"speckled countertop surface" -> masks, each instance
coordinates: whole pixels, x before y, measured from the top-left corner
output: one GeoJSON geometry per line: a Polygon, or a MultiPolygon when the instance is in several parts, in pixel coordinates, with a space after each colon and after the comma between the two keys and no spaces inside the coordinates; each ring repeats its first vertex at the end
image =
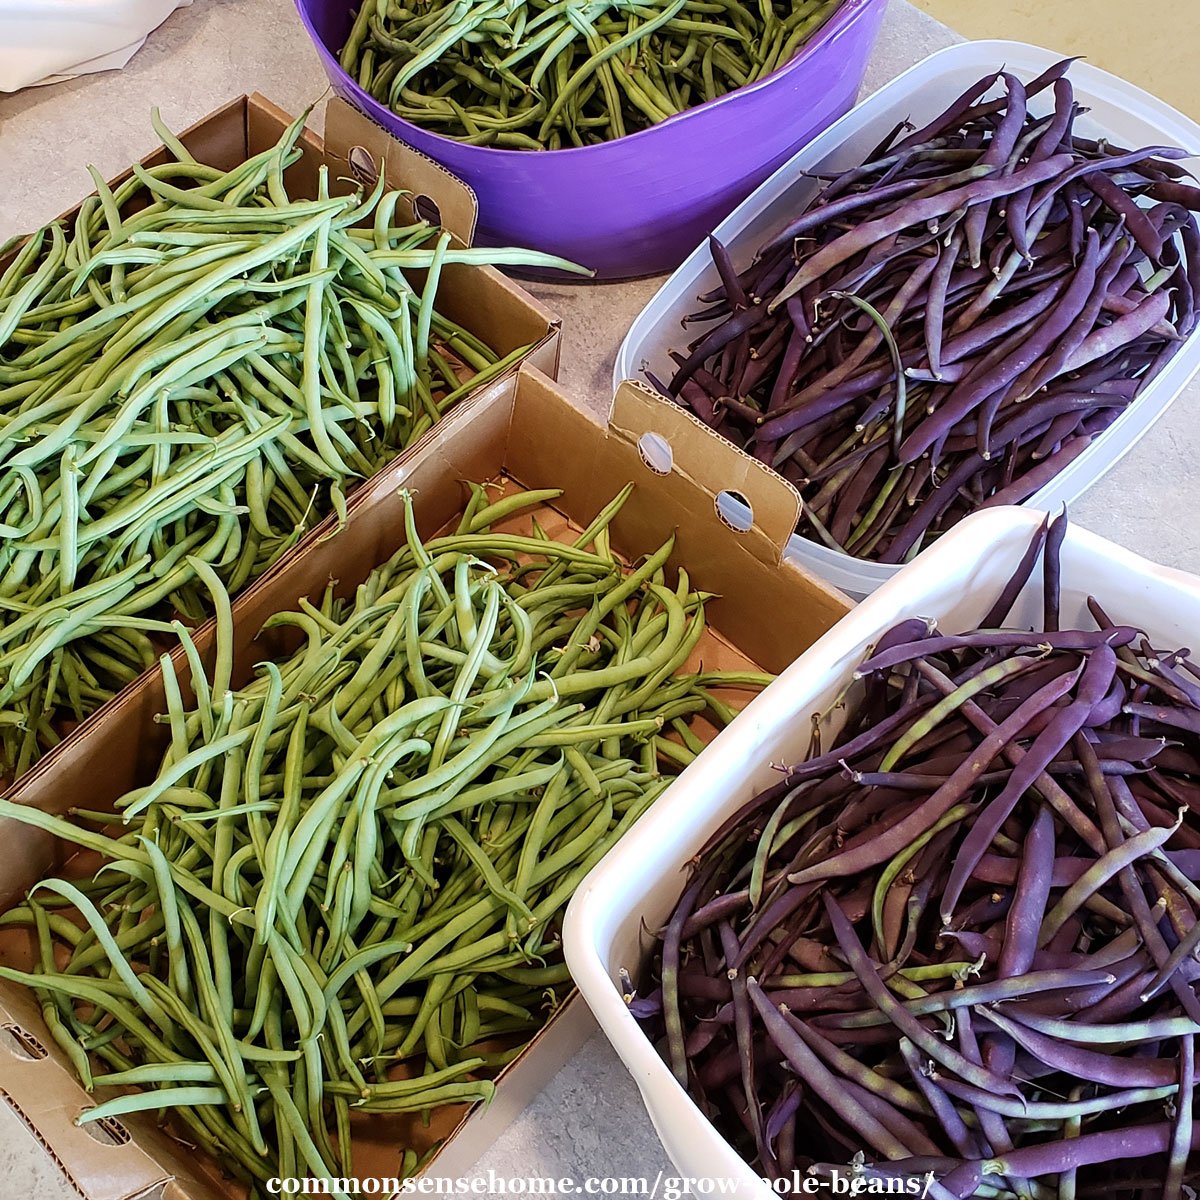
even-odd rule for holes
{"type": "MultiPolygon", "coordinates": [[[[0,241],[51,218],[91,190],[84,169],[90,162],[109,178],[154,148],[148,109],[156,103],[168,124],[181,129],[237,94],[257,90],[292,112],[326,95],[324,75],[289,0],[196,0],[161,26],[125,70],[0,97],[0,241]]],[[[668,1164],[633,1084],[607,1043],[596,1033],[481,1159],[475,1170],[500,1176],[575,1177],[631,1176],[652,1179],[668,1164]]],[[[1200,571],[1200,525],[1195,518],[1195,494],[1200,475],[1200,383],[1194,383],[1156,427],[1105,479],[1073,507],[1077,521],[1164,564],[1200,571]]],[[[562,381],[593,412],[606,411],[614,354],[627,328],[661,281],[647,280],[628,284],[588,286],[535,286],[534,290],[563,317],[564,326],[562,381]]],[[[41,1147],[0,1104],[0,1200],[79,1200],[41,1147]]],[[[893,0],[864,85],[871,91],[920,58],[958,38],[903,0],[893,0]]]]}

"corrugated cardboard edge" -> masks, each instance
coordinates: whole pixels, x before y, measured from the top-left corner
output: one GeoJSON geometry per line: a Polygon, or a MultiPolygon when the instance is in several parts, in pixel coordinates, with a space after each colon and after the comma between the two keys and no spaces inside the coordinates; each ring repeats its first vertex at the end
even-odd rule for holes
{"type": "MultiPolygon", "coordinates": [[[[0,1001],[0,1025],[25,1032],[44,1053],[46,1058],[20,1057],[7,1048],[0,1051],[0,1100],[48,1154],[72,1188],[88,1200],[132,1200],[165,1184],[171,1177],[144,1148],[127,1139],[109,1145],[74,1124],[74,1118],[92,1102],[68,1070],[57,1047],[42,1034],[36,1036],[29,1031],[41,1020],[32,994],[16,993],[0,1001]]],[[[124,1132],[122,1123],[114,1123],[118,1135],[124,1132]]]]}
{"type": "Polygon", "coordinates": [[[330,99],[325,111],[324,140],[326,151],[347,162],[348,169],[353,170],[349,155],[354,147],[360,147],[370,155],[377,168],[382,164],[385,179],[402,179],[405,190],[428,197],[437,206],[442,227],[448,230],[466,247],[472,244],[478,216],[477,198],[472,188],[428,156],[398,139],[369,117],[336,96],[330,99]]]}
{"type": "Polygon", "coordinates": [[[692,414],[654,391],[638,380],[627,380],[620,385],[614,397],[609,423],[611,434],[636,444],[645,433],[653,431],[665,439],[671,448],[673,468],[707,493],[715,502],[720,491],[733,491],[744,497],[751,507],[752,527],[740,535],[757,552],[764,537],[770,546],[762,549],[763,561],[782,561],[783,551],[801,516],[801,498],[794,486],[760,462],[715,433],[692,414]]]}

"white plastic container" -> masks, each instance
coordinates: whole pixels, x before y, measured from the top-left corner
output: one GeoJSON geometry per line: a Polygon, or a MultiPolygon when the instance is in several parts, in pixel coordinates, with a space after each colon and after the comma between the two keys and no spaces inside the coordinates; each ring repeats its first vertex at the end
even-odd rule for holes
{"type": "MultiPolygon", "coordinates": [[[[735,263],[743,264],[812,197],[819,184],[805,174],[839,170],[857,166],[895,125],[906,117],[919,126],[937,115],[971,84],[1002,65],[1025,80],[1033,78],[1062,57],[1050,51],[1016,42],[995,40],[964,43],[940,50],[892,80],[809,143],[743,202],[714,232],[729,248],[735,263]]],[[[1070,73],[1077,101],[1090,111],[1075,126],[1083,136],[1105,137],[1122,146],[1174,145],[1200,155],[1200,125],[1134,85],[1084,62],[1076,62],[1070,73]]],[[[1200,367],[1200,328],[1159,375],[1107,430],[1025,504],[1048,511],[1075,499],[1103,475],[1146,433],[1200,367]]],[[[696,297],[720,285],[706,243],[697,248],[656,293],[632,325],[619,352],[614,372],[614,385],[626,378],[643,378],[646,369],[667,380],[675,369],[668,350],[680,348],[702,331],[703,326],[680,327],[680,319],[698,307],[696,297]]],[[[793,538],[788,555],[856,598],[868,594],[900,570],[895,566],[865,562],[798,536],[793,538]]],[[[1031,112],[1048,112],[1053,100],[1045,93],[1030,101],[1031,112]]],[[[1200,159],[1181,164],[1196,173],[1200,159]]]]}
{"type": "MultiPolygon", "coordinates": [[[[766,1198],[773,1195],[691,1101],[627,1010],[616,981],[621,967],[636,975],[649,945],[645,930],[662,927],[684,888],[686,864],[723,820],[778,776],[770,764],[803,760],[809,746],[812,713],[824,711],[842,690],[869,647],[889,627],[908,616],[934,617],[944,633],[976,627],[1013,571],[1043,515],[1024,508],[1002,507],[968,517],[856,608],[800,658],[718,736],[584,881],[569,905],[564,928],[566,959],[578,988],[637,1083],[654,1126],[681,1176],[736,1181],[737,1191],[711,1193],[766,1198]]],[[[1079,528],[1071,527],[1062,550],[1062,622],[1094,628],[1084,601],[1094,594],[1114,621],[1132,623],[1147,631],[1153,644],[1164,647],[1195,646],[1200,642],[1200,578],[1156,565],[1079,528]]],[[[1036,572],[1014,610],[1014,624],[1035,627],[1041,616],[1040,577],[1036,572]]]]}

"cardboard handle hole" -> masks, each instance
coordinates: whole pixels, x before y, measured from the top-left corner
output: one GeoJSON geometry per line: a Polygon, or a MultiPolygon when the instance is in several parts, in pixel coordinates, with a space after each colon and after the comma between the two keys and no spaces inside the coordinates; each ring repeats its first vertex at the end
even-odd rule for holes
{"type": "Polygon", "coordinates": [[[38,1061],[48,1057],[48,1052],[38,1039],[20,1026],[10,1023],[0,1024],[0,1045],[15,1057],[27,1061],[38,1061]]]}
{"type": "Polygon", "coordinates": [[[133,1139],[126,1128],[118,1119],[107,1117],[95,1121],[86,1122],[79,1127],[94,1141],[102,1145],[111,1146],[119,1146],[127,1144],[133,1139]]]}
{"type": "Polygon", "coordinates": [[[414,213],[418,219],[426,221],[432,225],[440,227],[442,223],[442,219],[439,206],[429,197],[419,193],[412,198],[412,206],[414,213]]]}
{"type": "Polygon", "coordinates": [[[374,185],[378,182],[379,174],[378,166],[369,151],[359,145],[355,145],[348,151],[347,160],[353,174],[360,182],[369,187],[374,185]]]}
{"type": "Polygon", "coordinates": [[[718,516],[722,522],[735,532],[740,533],[748,532],[754,524],[754,515],[752,505],[743,494],[734,490],[722,490],[716,496],[715,505],[718,516]]]}
{"type": "Polygon", "coordinates": [[[643,463],[654,473],[664,476],[669,475],[673,467],[673,453],[670,443],[662,436],[653,432],[646,432],[637,441],[637,447],[643,463]]]}

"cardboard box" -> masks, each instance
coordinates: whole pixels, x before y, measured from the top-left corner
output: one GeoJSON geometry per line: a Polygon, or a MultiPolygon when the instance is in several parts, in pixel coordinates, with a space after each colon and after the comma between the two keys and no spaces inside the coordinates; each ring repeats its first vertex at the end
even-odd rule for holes
{"type": "MultiPolygon", "coordinates": [[[[319,168],[327,166],[331,192],[348,193],[360,183],[370,186],[382,171],[392,185],[409,193],[397,212],[397,220],[405,224],[424,216],[440,220],[458,245],[470,246],[477,214],[475,198],[469,187],[427,157],[400,143],[340,99],[332,98],[327,107],[324,138],[306,129],[298,142],[303,156],[290,167],[285,177],[292,196],[316,196],[319,168]]],[[[502,357],[528,345],[527,362],[554,378],[559,373],[560,322],[548,309],[495,268],[451,263],[443,268],[438,294],[438,311],[488,343],[502,357]]],[[[181,140],[199,161],[226,170],[275,145],[293,118],[258,94],[235,99],[181,133],[181,140]]],[[[141,160],[146,167],[170,160],[170,154],[162,147],[141,160]]],[[[108,183],[114,188],[133,174],[130,169],[108,183]]],[[[17,252],[17,248],[0,260],[0,273],[17,252]]],[[[425,272],[412,272],[413,281],[419,285],[425,272]]],[[[78,206],[59,219],[74,220],[78,206]]]]}
{"type": "MultiPolygon", "coordinates": [[[[356,492],[343,528],[328,520],[235,602],[235,686],[249,678],[254,663],[282,649],[270,636],[255,637],[267,616],[295,608],[300,597],[318,599],[332,578],[345,596],[404,543],[402,487],[414,494],[418,528],[427,538],[458,518],[466,497],[463,481],[489,481],[512,488],[562,488],[562,497],[536,517],[553,536],[581,529],[627,482],[636,487],[611,529],[613,549],[630,561],[677,535],[671,567],[685,566],[694,586],[718,594],[707,607],[710,628],[696,652],[710,668],[757,666],[779,672],[850,609],[844,596],[781,558],[800,500],[790,485],[701,425],[681,409],[633,383],[619,389],[607,430],[593,422],[536,369],[524,368],[455,410],[423,440],[356,492]],[[755,523],[742,533],[729,528],[718,510],[718,494],[735,490],[752,508],[755,523]],[[665,475],[648,465],[643,435],[653,430],[670,445],[673,464],[665,475]]],[[[167,1200],[217,1200],[239,1193],[156,1126],[150,1114],[109,1124],[114,1144],[99,1144],[72,1119],[91,1103],[42,1024],[38,1007],[24,988],[0,982],[0,1024],[19,1045],[40,1047],[34,1059],[0,1051],[0,1097],[18,1112],[87,1200],[132,1200],[162,1186],[167,1200]]],[[[12,800],[62,815],[70,806],[108,807],[127,790],[152,778],[166,740],[166,728],[153,720],[165,703],[158,669],[145,675],[34,768],[8,793],[12,800]]],[[[415,1126],[355,1142],[355,1167],[362,1175],[393,1176],[399,1165],[398,1136],[450,1136],[427,1170],[440,1176],[462,1174],[580,1044],[592,1025],[581,1001],[572,998],[500,1078],[491,1108],[475,1112],[443,1111],[424,1135],[415,1126]]],[[[0,821],[0,908],[11,906],[37,879],[70,865],[73,849],[17,821],[0,821]]],[[[0,941],[0,961],[18,962],[27,946],[11,935],[0,941]]],[[[211,622],[196,635],[202,655],[211,656],[214,632],[211,622]]],[[[180,680],[188,678],[180,655],[180,680]]]]}
{"type": "MultiPolygon", "coordinates": [[[[319,167],[328,166],[331,193],[347,194],[361,184],[371,185],[382,168],[390,186],[409,192],[407,221],[425,217],[438,221],[453,234],[456,245],[471,245],[478,211],[473,191],[466,184],[419,152],[399,142],[343,101],[333,96],[326,109],[324,137],[307,128],[297,143],[304,154],[285,175],[292,196],[316,197],[319,167]]],[[[532,346],[527,361],[553,378],[557,378],[560,323],[557,317],[518,285],[493,268],[451,263],[444,268],[438,294],[438,310],[485,341],[502,356],[524,345],[532,346]]],[[[178,135],[197,160],[225,171],[274,145],[293,118],[257,92],[234,99],[178,135]]],[[[141,166],[151,166],[171,160],[162,146],[141,160],[141,166]]],[[[111,188],[131,177],[130,169],[108,181],[111,188]]],[[[0,260],[2,272],[19,247],[0,260]]],[[[58,219],[74,219],[78,204],[58,219]]]]}

